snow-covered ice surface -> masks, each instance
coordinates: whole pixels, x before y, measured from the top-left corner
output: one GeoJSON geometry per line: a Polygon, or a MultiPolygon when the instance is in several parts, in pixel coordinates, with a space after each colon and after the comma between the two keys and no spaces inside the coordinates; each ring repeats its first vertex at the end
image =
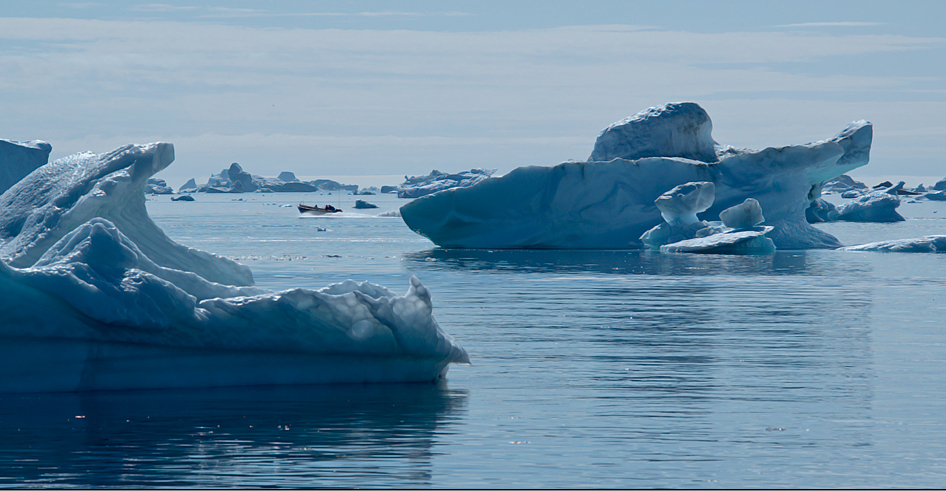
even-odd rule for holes
{"type": "Polygon", "coordinates": [[[805,212],[812,200],[818,198],[822,183],[868,163],[873,127],[866,121],[854,121],[832,138],[808,144],[750,150],[719,146],[711,139],[709,115],[694,103],[676,103],[647,110],[609,127],[600,135],[591,158],[612,158],[608,161],[567,162],[551,167],[520,167],[499,178],[489,178],[471,187],[447,190],[417,199],[400,208],[405,223],[413,230],[445,248],[473,248],[625,249],[642,247],[641,234],[663,221],[653,201],[664,192],[686,182],[714,182],[716,199],[712,207],[704,212],[702,219],[714,220],[721,211],[753,197],[765,211],[766,225],[774,228],[769,236],[780,249],[834,248],[841,245],[837,239],[806,223],[805,212]]]}
{"type": "Polygon", "coordinates": [[[772,227],[762,227],[757,230],[741,230],[715,234],[704,237],[694,238],[663,245],[659,247],[660,252],[679,252],[725,254],[762,254],[774,252],[775,248],[771,246],[771,242],[766,239],[765,234],[771,231],[772,227]]]}
{"type": "Polygon", "coordinates": [[[405,182],[396,187],[398,198],[417,198],[448,189],[471,186],[489,177],[494,173],[496,169],[487,169],[475,168],[468,171],[451,174],[433,170],[430,174],[423,176],[406,177],[405,182]]]}
{"type": "Polygon", "coordinates": [[[381,286],[348,280],[317,290],[298,288],[277,292],[255,288],[249,268],[230,259],[182,246],[170,239],[147,215],[144,192],[148,179],[173,161],[173,147],[165,142],[142,146],[130,145],[105,154],[77,154],[40,167],[0,196],[0,320],[0,392],[29,392],[355,382],[400,382],[433,380],[443,375],[450,363],[469,363],[468,355],[434,321],[430,294],[416,278],[411,278],[409,291],[401,297],[381,286]]]}

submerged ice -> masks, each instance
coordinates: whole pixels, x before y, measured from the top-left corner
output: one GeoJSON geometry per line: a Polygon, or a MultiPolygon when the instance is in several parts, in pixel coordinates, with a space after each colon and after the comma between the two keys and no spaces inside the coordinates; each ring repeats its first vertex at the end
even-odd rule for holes
{"type": "Polygon", "coordinates": [[[603,130],[588,161],[563,163],[552,167],[520,167],[499,178],[486,179],[470,187],[447,190],[417,199],[400,208],[404,222],[413,230],[443,247],[478,248],[600,248],[617,249],[646,247],[640,236],[663,221],[656,199],[667,190],[691,182],[710,182],[715,188],[715,202],[703,212],[710,219],[752,197],[765,211],[765,226],[773,227],[768,236],[779,249],[837,248],[842,244],[834,237],[809,225],[805,212],[818,197],[824,182],[868,163],[873,128],[867,121],[854,121],[832,138],[808,144],[750,150],[718,145],[711,137],[712,123],[707,113],[696,103],[673,103],[645,110],[603,130]]]}
{"type": "Polygon", "coordinates": [[[0,391],[49,391],[349,382],[398,382],[431,380],[443,375],[450,363],[467,363],[468,355],[434,321],[430,293],[415,277],[403,297],[375,284],[348,281],[316,290],[299,288],[275,293],[254,287],[251,270],[231,260],[173,243],[146,214],[144,191],[150,177],[173,161],[173,147],[165,142],[142,146],[129,145],[105,154],[79,154],[47,164],[14,185],[0,197],[0,258],[0,391]]]}

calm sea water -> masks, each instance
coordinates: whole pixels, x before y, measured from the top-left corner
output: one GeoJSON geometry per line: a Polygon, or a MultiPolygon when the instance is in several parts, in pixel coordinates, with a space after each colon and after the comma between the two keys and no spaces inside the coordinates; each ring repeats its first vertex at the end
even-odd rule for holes
{"type": "MultiPolygon", "coordinates": [[[[943,487],[946,480],[946,256],[829,251],[782,251],[766,256],[665,255],[633,251],[538,251],[442,250],[408,230],[400,219],[376,217],[405,203],[390,195],[362,197],[381,206],[376,210],[350,210],[355,197],[290,194],[200,195],[190,204],[156,196],[148,205],[153,218],[177,242],[237,259],[252,268],[259,286],[275,289],[322,286],[349,278],[372,281],[402,293],[414,274],[432,291],[437,322],[470,352],[473,366],[454,366],[439,385],[321,386],[0,396],[0,487],[894,487],[943,487]],[[301,218],[293,206],[302,200],[345,208],[342,216],[301,218]]],[[[903,204],[901,213],[915,218],[898,224],[829,224],[820,226],[847,244],[946,233],[946,203],[903,204]]]]}

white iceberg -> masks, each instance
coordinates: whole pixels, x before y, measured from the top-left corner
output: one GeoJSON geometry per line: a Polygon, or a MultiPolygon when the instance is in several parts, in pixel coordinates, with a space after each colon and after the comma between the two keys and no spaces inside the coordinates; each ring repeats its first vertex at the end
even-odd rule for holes
{"type": "Polygon", "coordinates": [[[0,392],[28,392],[361,382],[404,382],[433,380],[444,375],[450,363],[469,363],[468,355],[433,319],[430,292],[414,277],[407,293],[401,297],[380,286],[348,280],[316,291],[299,288],[275,293],[253,287],[250,270],[230,260],[174,244],[149,218],[143,203],[146,180],[173,160],[173,146],[162,143],[143,146],[130,145],[104,155],[80,154],[45,165],[0,196],[0,231],[2,235],[0,278],[0,392]]]}
{"type": "Polygon", "coordinates": [[[779,249],[835,248],[842,245],[836,238],[807,224],[805,211],[820,194],[822,183],[868,163],[873,127],[866,121],[853,122],[832,138],[813,143],[754,151],[716,145],[710,135],[712,125],[706,112],[695,103],[677,103],[647,110],[602,132],[591,158],[611,158],[607,161],[567,162],[551,167],[520,167],[499,178],[488,178],[471,187],[451,189],[419,198],[401,207],[402,218],[411,229],[443,247],[470,248],[549,248],[618,249],[643,247],[640,235],[663,221],[654,200],[666,190],[688,182],[714,182],[716,202],[704,213],[712,218],[725,209],[754,197],[765,211],[766,225],[775,228],[769,235],[779,249]]]}
{"type": "Polygon", "coordinates": [[[0,196],[0,257],[14,267],[29,267],[58,240],[92,218],[101,217],[111,222],[153,261],[162,266],[195,273],[211,281],[235,285],[253,285],[252,273],[247,267],[225,258],[180,245],[169,239],[147,214],[144,193],[149,178],[169,165],[174,159],[173,145],[166,143],[153,143],[145,146],[128,145],[104,154],[80,153],[54,161],[32,172],[0,196]]]}

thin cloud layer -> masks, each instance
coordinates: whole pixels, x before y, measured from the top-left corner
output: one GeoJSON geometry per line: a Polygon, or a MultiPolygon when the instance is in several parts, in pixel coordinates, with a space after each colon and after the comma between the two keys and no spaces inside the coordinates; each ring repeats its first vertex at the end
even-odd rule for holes
{"type": "MultiPolygon", "coordinates": [[[[404,173],[423,173],[434,165],[445,169],[484,165],[507,170],[518,165],[551,164],[570,158],[586,158],[597,131],[611,122],[654,104],[689,99],[707,106],[718,100],[767,100],[768,133],[762,141],[720,141],[744,146],[797,143],[830,134],[809,135],[802,127],[824,124],[837,130],[848,120],[879,117],[867,109],[881,107],[893,96],[923,100],[929,108],[915,115],[924,119],[943,104],[941,80],[914,72],[882,69],[884,64],[943,53],[946,38],[885,34],[843,34],[805,31],[698,33],[628,25],[597,25],[491,32],[270,28],[200,22],[0,18],[0,41],[10,47],[0,52],[0,97],[11,116],[1,123],[3,138],[51,140],[55,157],[81,150],[105,151],[111,148],[74,148],[62,142],[143,142],[155,138],[177,143],[179,158],[198,157],[199,174],[218,171],[223,162],[248,161],[285,168],[280,161],[304,165],[327,160],[362,173],[402,173],[391,165],[405,165],[404,173]],[[839,116],[828,112],[857,93],[863,110],[839,116]],[[781,114],[795,114],[791,106],[811,107],[813,113],[788,122],[781,114]],[[388,162],[382,148],[396,148],[397,163],[388,162]],[[879,64],[871,70],[859,69],[867,61],[879,64]]],[[[758,127],[740,122],[757,116],[733,114],[724,106],[710,116],[731,119],[727,132],[755,134],[758,127]]],[[[183,8],[150,3],[141,9],[183,8]]]]}

